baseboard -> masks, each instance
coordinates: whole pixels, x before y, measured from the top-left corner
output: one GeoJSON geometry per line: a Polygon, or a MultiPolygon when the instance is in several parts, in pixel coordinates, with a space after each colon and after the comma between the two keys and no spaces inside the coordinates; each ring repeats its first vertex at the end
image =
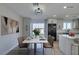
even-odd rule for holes
{"type": "Polygon", "coordinates": [[[14,46],[2,54],[5,55],[7,54],[16,47],[18,46],[16,45],[14,46]]]}

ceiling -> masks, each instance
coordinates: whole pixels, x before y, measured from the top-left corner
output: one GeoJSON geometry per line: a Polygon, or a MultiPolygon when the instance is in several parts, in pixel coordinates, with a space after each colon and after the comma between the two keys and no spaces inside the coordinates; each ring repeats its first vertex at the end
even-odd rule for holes
{"type": "Polygon", "coordinates": [[[43,8],[43,12],[42,15],[35,15],[33,11],[33,4],[31,3],[8,3],[4,4],[4,5],[14,11],[18,14],[23,17],[28,17],[34,19],[40,19],[53,18],[66,18],[64,19],[70,18],[79,17],[79,4],[77,3],[39,3],[40,7],[43,8]],[[70,6],[73,8],[68,8],[64,9],[64,6],[70,6]]]}

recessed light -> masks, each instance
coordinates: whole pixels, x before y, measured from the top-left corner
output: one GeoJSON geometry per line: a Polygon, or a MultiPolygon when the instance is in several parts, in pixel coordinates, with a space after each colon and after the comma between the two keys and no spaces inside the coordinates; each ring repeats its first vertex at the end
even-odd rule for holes
{"type": "Polygon", "coordinates": [[[69,15],[65,15],[65,17],[69,17],[69,15]]]}
{"type": "Polygon", "coordinates": [[[56,15],[53,15],[53,17],[56,17],[56,15]]]}
{"type": "Polygon", "coordinates": [[[64,6],[64,9],[68,8],[66,7],[68,6],[64,6]]]}
{"type": "Polygon", "coordinates": [[[64,6],[64,9],[67,9],[65,8],[71,9],[75,7],[72,6],[64,6]]]}

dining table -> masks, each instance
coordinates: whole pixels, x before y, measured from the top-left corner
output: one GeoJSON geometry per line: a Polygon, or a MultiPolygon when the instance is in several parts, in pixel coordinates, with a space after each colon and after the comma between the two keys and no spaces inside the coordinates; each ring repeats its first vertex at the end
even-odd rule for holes
{"type": "MultiPolygon", "coordinates": [[[[23,43],[27,43],[34,44],[34,54],[36,55],[37,44],[41,43],[40,44],[48,43],[48,42],[47,38],[43,37],[44,38],[31,38],[27,39],[27,37],[23,42],[23,43]]],[[[43,48],[43,55],[44,53],[44,46],[43,48]]]]}

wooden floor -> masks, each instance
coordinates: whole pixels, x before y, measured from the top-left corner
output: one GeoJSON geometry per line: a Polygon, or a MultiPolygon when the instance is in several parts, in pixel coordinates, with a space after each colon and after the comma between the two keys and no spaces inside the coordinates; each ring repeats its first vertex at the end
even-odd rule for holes
{"type": "Polygon", "coordinates": [[[60,42],[56,41],[52,44],[54,45],[53,50],[54,54],[53,52],[53,55],[65,55],[60,51],[59,47],[59,43],[60,42]]]}
{"type": "MultiPolygon", "coordinates": [[[[7,55],[34,55],[34,49],[28,48],[29,49],[25,48],[20,48],[16,47],[16,48],[9,52],[7,55]]],[[[44,55],[62,55],[64,54],[60,51],[58,41],[56,41],[52,44],[54,45],[53,48],[45,48],[44,51],[44,55]]],[[[36,55],[43,55],[43,49],[41,48],[37,48],[36,55]]]]}

